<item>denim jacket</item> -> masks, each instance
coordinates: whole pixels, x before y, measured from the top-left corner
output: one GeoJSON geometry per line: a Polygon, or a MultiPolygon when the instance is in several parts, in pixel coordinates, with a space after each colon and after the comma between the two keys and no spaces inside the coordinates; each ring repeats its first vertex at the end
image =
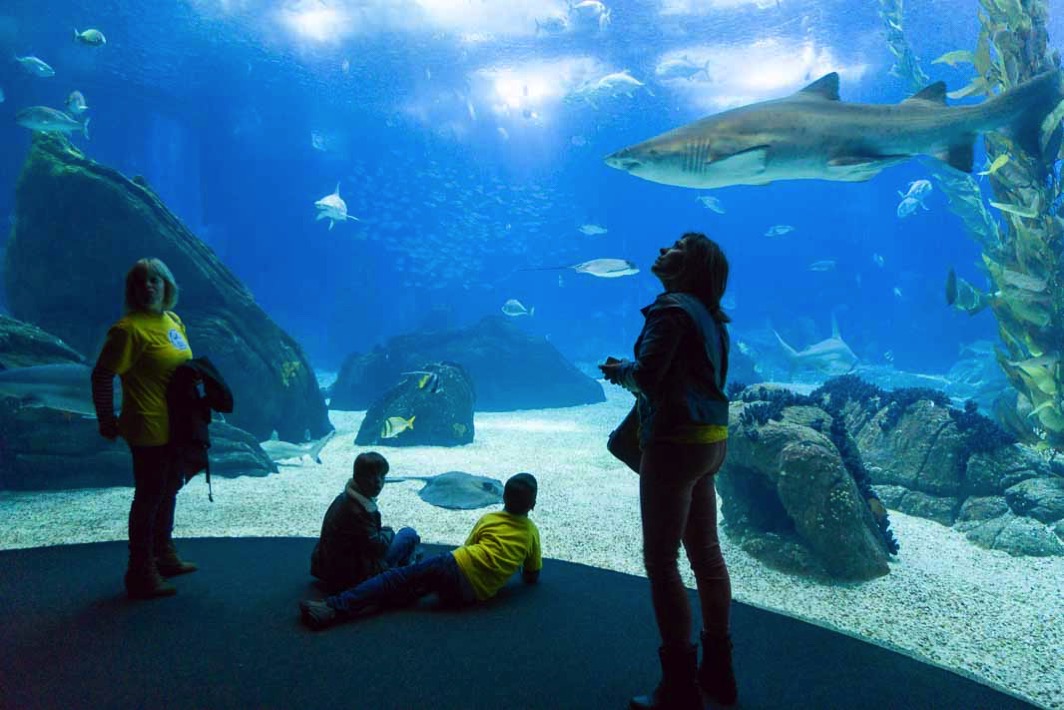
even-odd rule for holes
{"type": "Polygon", "coordinates": [[[618,383],[636,395],[640,427],[640,445],[644,447],[655,438],[668,437],[695,426],[717,425],[726,426],[728,422],[728,399],[724,392],[730,343],[726,326],[714,320],[697,297],[684,293],[664,293],[643,310],[645,325],[635,344],[635,360],[623,362],[618,372],[618,383]]]}

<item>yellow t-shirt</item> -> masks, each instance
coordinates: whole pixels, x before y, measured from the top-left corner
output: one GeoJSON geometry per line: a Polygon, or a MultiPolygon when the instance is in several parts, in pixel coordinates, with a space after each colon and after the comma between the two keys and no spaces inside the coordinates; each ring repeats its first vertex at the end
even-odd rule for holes
{"type": "Polygon", "coordinates": [[[464,545],[452,551],[456,562],[474,590],[478,600],[485,600],[494,596],[521,566],[526,571],[539,571],[542,567],[540,540],[538,528],[527,516],[517,516],[502,510],[482,516],[475,525],[464,545]]]}
{"type": "Polygon", "coordinates": [[[165,390],[177,366],[193,357],[182,321],[170,311],[161,314],[134,312],[126,315],[111,327],[97,362],[97,366],[120,375],[122,384],[122,404],[119,419],[119,432],[129,444],[137,446],[159,446],[169,442],[169,424],[165,390]]]}

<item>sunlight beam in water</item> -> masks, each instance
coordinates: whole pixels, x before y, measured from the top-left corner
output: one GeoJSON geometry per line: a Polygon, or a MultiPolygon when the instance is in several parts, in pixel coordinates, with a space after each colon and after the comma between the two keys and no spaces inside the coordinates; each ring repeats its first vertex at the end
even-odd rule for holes
{"type": "Polygon", "coordinates": [[[316,0],[311,0],[307,2],[297,3],[280,11],[281,22],[300,37],[320,42],[336,41],[346,35],[349,25],[349,18],[342,10],[332,6],[328,6],[316,0]]]}

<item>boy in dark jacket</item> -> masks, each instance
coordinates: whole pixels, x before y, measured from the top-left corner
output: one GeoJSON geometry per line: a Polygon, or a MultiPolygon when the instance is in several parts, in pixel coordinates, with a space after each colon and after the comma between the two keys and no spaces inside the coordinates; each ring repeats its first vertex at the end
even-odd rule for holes
{"type": "Polygon", "coordinates": [[[396,534],[391,527],[382,526],[376,500],[383,487],[389,464],[383,456],[375,452],[367,452],[356,457],[353,468],[353,476],[347,483],[344,491],[337,496],[325,514],[319,540],[311,555],[311,574],[321,580],[328,591],[333,592],[353,586],[390,568],[409,564],[420,539],[415,530],[403,527],[396,534]]]}

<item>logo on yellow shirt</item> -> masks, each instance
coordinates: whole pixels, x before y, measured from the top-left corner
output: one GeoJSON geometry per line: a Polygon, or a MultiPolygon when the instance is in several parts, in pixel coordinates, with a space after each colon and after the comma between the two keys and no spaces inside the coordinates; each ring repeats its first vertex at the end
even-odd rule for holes
{"type": "Polygon", "coordinates": [[[168,336],[171,343],[176,350],[186,350],[190,348],[181,333],[175,328],[169,330],[168,336]]]}

